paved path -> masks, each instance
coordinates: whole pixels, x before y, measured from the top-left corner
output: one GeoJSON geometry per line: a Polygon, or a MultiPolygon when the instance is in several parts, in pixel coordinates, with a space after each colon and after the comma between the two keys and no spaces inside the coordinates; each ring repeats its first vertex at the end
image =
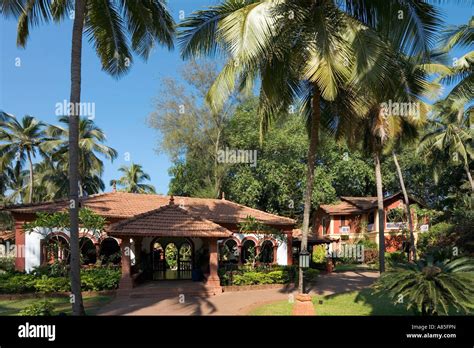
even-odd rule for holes
{"type": "MultiPolygon", "coordinates": [[[[287,299],[290,294],[296,294],[292,290],[284,289],[267,289],[224,293],[220,295],[208,297],[202,296],[187,296],[181,302],[178,296],[158,298],[131,298],[119,296],[99,311],[98,315],[245,315],[253,308],[262,304],[287,299]]],[[[378,272],[362,271],[354,272],[334,273],[320,276],[317,283],[311,286],[309,292],[314,295],[326,295],[362,289],[370,285],[378,276],[378,272]]]]}

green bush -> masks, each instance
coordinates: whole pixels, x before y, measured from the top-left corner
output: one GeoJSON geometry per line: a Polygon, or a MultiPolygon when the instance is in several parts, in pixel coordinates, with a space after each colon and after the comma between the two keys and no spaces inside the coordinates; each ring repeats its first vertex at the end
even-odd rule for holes
{"type": "Polygon", "coordinates": [[[320,271],[316,269],[315,269],[307,268],[309,269],[305,269],[303,273],[304,275],[304,279],[307,281],[312,282],[316,281],[320,273],[320,271]]]}
{"type": "Polygon", "coordinates": [[[456,245],[457,236],[454,232],[455,226],[449,223],[441,222],[430,227],[429,231],[419,234],[417,245],[418,252],[423,256],[429,255],[433,256],[437,260],[442,260],[453,257],[452,252],[453,245],[456,245]]]}
{"type": "Polygon", "coordinates": [[[114,268],[94,268],[86,270],[82,270],[81,273],[82,291],[91,291],[110,290],[118,288],[119,282],[121,277],[121,273],[120,269],[114,268]]]}
{"type": "Polygon", "coordinates": [[[32,304],[32,305],[26,307],[22,310],[19,313],[20,316],[52,316],[54,311],[54,307],[52,303],[47,300],[44,300],[44,301],[32,304]]]}
{"type": "Polygon", "coordinates": [[[394,252],[386,252],[385,255],[385,261],[386,259],[387,263],[394,264],[403,263],[408,261],[407,258],[407,254],[404,252],[400,251],[396,251],[394,252]]]}
{"type": "Polygon", "coordinates": [[[369,239],[369,238],[365,238],[361,240],[356,244],[362,245],[364,248],[365,249],[377,249],[378,247],[376,242],[369,239]]]}
{"type": "Polygon", "coordinates": [[[320,263],[324,263],[326,260],[326,254],[327,254],[325,245],[319,245],[314,247],[313,248],[312,257],[312,261],[317,264],[320,263]]]}
{"type": "Polygon", "coordinates": [[[15,258],[13,257],[0,257],[0,274],[1,272],[1,271],[9,273],[14,272],[15,268],[15,258]]]}
{"type": "Polygon", "coordinates": [[[63,277],[48,277],[44,275],[41,278],[37,279],[34,286],[36,291],[44,293],[59,292],[63,292],[70,291],[70,282],[69,278],[63,277]]]}
{"type": "Polygon", "coordinates": [[[0,293],[16,293],[33,292],[35,289],[35,285],[36,279],[33,275],[27,274],[13,274],[7,273],[0,276],[0,293]]]}

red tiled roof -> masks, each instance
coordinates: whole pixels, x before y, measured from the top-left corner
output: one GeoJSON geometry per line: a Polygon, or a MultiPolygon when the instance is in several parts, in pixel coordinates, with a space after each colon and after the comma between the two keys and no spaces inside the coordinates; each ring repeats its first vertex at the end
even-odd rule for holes
{"type": "Polygon", "coordinates": [[[123,235],[132,236],[145,236],[180,237],[184,236],[189,237],[209,237],[224,238],[229,237],[233,234],[229,230],[211,221],[198,217],[193,216],[185,210],[174,204],[169,204],[160,208],[136,216],[111,225],[106,230],[108,234],[119,236],[123,235]]]}
{"type": "Polygon", "coordinates": [[[352,204],[347,202],[341,202],[341,203],[330,205],[321,205],[320,208],[324,210],[326,213],[331,214],[359,214],[363,212],[363,210],[352,204]]]}
{"type": "Polygon", "coordinates": [[[13,231],[0,231],[0,240],[10,240],[15,238],[15,232],[13,231]]]}
{"type": "MultiPolygon", "coordinates": [[[[340,239],[338,238],[331,238],[327,236],[320,237],[316,236],[312,230],[311,230],[309,234],[308,235],[308,241],[311,242],[315,242],[316,244],[321,243],[330,243],[334,241],[338,241],[340,239]]],[[[301,229],[293,229],[292,232],[292,236],[295,240],[300,241],[301,241],[302,237],[302,233],[301,229]]]]}
{"type": "MultiPolygon", "coordinates": [[[[176,204],[181,206],[194,216],[198,216],[212,221],[218,223],[238,223],[243,221],[248,216],[252,216],[259,221],[271,225],[295,225],[295,220],[288,218],[279,216],[241,205],[228,200],[218,199],[195,198],[175,196],[174,200],[176,204]]],[[[147,194],[139,194],[119,192],[111,192],[85,197],[81,200],[83,207],[87,207],[103,217],[116,218],[129,218],[156,209],[169,203],[170,196],[147,194]]],[[[68,206],[68,200],[63,200],[59,201],[13,206],[0,209],[18,213],[25,213],[48,212],[66,210],[68,206]]]]}

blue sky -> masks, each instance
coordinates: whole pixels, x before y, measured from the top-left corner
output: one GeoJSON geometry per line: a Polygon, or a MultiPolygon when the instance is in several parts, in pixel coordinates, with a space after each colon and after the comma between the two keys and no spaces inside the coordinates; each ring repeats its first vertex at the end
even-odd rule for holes
{"type": "MultiPolygon", "coordinates": [[[[171,164],[166,154],[156,154],[155,149],[160,135],[146,125],[146,118],[153,109],[153,100],[160,88],[160,79],[167,76],[178,77],[179,68],[183,65],[177,48],[172,52],[159,48],[155,49],[148,61],[144,62],[138,57],[134,57],[134,64],[130,72],[118,81],[101,70],[100,62],[89,43],[84,38],[82,69],[82,101],[95,103],[95,123],[104,130],[107,136],[107,145],[114,147],[119,153],[118,158],[112,163],[106,161],[103,179],[106,184],[106,191],[110,190],[109,181],[118,176],[117,168],[124,164],[128,165],[132,162],[142,164],[145,171],[150,174],[153,184],[159,193],[167,193],[170,178],[167,171],[171,164]],[[126,161],[126,153],[130,153],[130,162],[126,161]]],[[[69,99],[70,77],[70,48],[72,21],[66,21],[60,25],[46,24],[32,29],[26,49],[16,48],[16,21],[1,19],[0,30],[1,63],[0,76],[0,109],[19,117],[29,114],[47,123],[56,123],[55,104],[69,99]],[[18,68],[15,64],[17,57],[22,61],[18,68]]],[[[169,8],[178,23],[180,11],[187,15],[196,10],[218,3],[218,0],[169,0],[169,8]]],[[[473,14],[473,6],[446,5],[442,7],[446,22],[450,24],[466,23],[473,14]]]]}

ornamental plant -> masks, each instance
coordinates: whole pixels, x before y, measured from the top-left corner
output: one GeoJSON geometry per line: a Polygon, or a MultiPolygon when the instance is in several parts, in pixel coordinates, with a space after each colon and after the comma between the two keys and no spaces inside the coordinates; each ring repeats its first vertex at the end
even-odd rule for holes
{"type": "Polygon", "coordinates": [[[385,292],[398,303],[402,303],[422,315],[447,315],[451,308],[470,314],[474,308],[474,259],[467,257],[450,260],[434,262],[432,258],[426,260],[422,259],[415,263],[397,264],[389,271],[382,275],[375,284],[376,293],[385,292]]]}

